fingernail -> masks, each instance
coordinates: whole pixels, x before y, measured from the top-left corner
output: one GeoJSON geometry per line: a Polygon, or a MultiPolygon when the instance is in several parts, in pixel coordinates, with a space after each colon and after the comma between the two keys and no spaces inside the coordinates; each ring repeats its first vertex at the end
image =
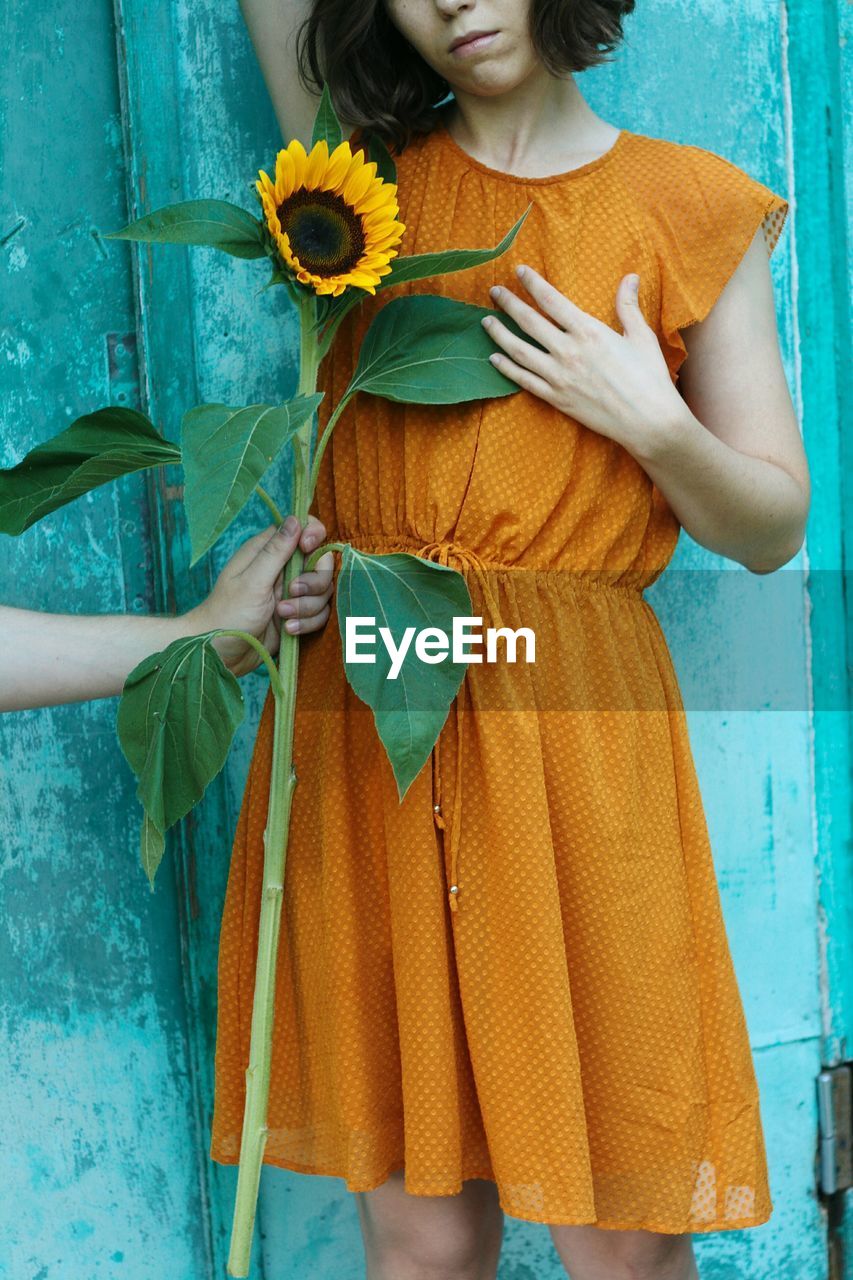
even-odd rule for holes
{"type": "Polygon", "coordinates": [[[635,274],[631,276],[631,287],[634,292],[638,291],[639,285],[639,276],[635,274]]]}
{"type": "Polygon", "coordinates": [[[285,601],[280,603],[280,608],[282,613],[288,616],[294,615],[296,605],[289,602],[285,601]]]}
{"type": "Polygon", "coordinates": [[[287,631],[292,633],[298,631],[299,627],[299,623],[298,620],[293,619],[286,621],[285,626],[287,631]]]}
{"type": "Polygon", "coordinates": [[[310,534],[305,537],[303,546],[304,545],[305,549],[311,548],[316,544],[317,540],[317,536],[313,534],[310,534]]]}
{"type": "Polygon", "coordinates": [[[290,514],[284,522],[282,529],[289,534],[293,534],[299,526],[299,522],[295,516],[290,514]]]}
{"type": "Polygon", "coordinates": [[[518,277],[523,279],[526,274],[526,268],[523,266],[518,266],[516,270],[518,277]]]}

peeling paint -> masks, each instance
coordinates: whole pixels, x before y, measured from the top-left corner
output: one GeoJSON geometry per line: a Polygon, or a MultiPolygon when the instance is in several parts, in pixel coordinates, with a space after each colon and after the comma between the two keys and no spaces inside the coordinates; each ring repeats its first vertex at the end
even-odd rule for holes
{"type": "Polygon", "coordinates": [[[29,260],[25,246],[21,243],[16,243],[11,246],[8,255],[8,269],[12,272],[22,271],[26,266],[29,260]]]}
{"type": "MultiPolygon", "coordinates": [[[[0,1236],[12,1242],[13,1279],[170,1275],[207,1280],[206,1198],[222,1231],[232,1208],[233,1173],[211,1168],[198,1140],[209,1117],[210,1026],[187,1026],[187,996],[195,1019],[213,1001],[215,938],[230,843],[221,809],[200,814],[193,830],[211,856],[197,860],[199,917],[181,918],[172,857],[151,899],[138,864],[138,802],[114,735],[115,702],[5,717],[0,725],[3,888],[6,898],[0,967],[12,989],[27,994],[2,1009],[0,1032],[9,1047],[0,1080],[13,1120],[3,1171],[19,1193],[0,1204],[0,1236]]],[[[762,1230],[718,1234],[699,1243],[703,1280],[796,1280],[823,1275],[822,1223],[811,1189],[814,1066],[833,1011],[827,961],[834,924],[820,901],[819,831],[813,803],[813,704],[796,716],[692,715],[690,724],[731,941],[759,1070],[776,1211],[762,1230]]],[[[0,333],[5,419],[0,425],[4,458],[16,458],[88,408],[137,391],[131,373],[106,359],[106,337],[135,330],[130,251],[101,238],[126,220],[121,123],[109,9],[79,9],[62,0],[47,14],[29,12],[20,85],[6,95],[9,135],[28,128],[36,146],[11,162],[9,185],[23,205],[0,230],[0,265],[10,280],[15,322],[0,333]],[[78,177],[60,229],[30,195],[29,167],[42,163],[41,186],[49,179],[59,120],[67,165],[78,177]],[[63,110],[74,91],[74,128],[63,110]]],[[[644,42],[660,88],[642,96],[620,66],[602,71],[613,116],[656,135],[674,132],[660,121],[660,101],[672,102],[693,138],[730,155],[778,161],[792,197],[791,233],[797,225],[787,6],[747,0],[737,7],[701,0],[689,10],[675,0],[658,0],[631,33],[644,42]],[[665,68],[651,56],[664,37],[672,58],[665,68]],[[697,47],[696,22],[708,37],[697,47]]],[[[280,146],[277,126],[237,10],[178,0],[158,60],[142,58],[152,87],[138,95],[132,185],[141,204],[208,193],[245,204],[246,178],[280,146]],[[166,126],[148,149],[139,140],[166,82],[174,73],[179,93],[166,93],[166,126]]],[[[257,297],[257,264],[174,250],[167,289],[162,257],[141,253],[149,390],[172,424],[188,406],[178,400],[191,384],[201,399],[231,402],[287,397],[294,387],[295,317],[278,290],[257,297]]],[[[3,599],[86,613],[151,608],[151,545],[142,482],[98,493],[2,548],[3,599]]],[[[264,1180],[261,1207],[268,1276],[301,1259],[293,1279],[340,1275],[340,1259],[361,1257],[356,1206],[338,1181],[279,1172],[264,1180]]],[[[816,333],[798,331],[799,266],[791,234],[772,264],[781,299],[782,345],[798,408],[803,404],[803,350],[810,359],[816,333]]],[[[562,1274],[545,1228],[508,1219],[499,1280],[547,1280],[562,1274]]],[[[233,828],[264,684],[254,680],[246,690],[254,711],[226,768],[233,828]]],[[[171,525],[160,546],[181,566],[181,485],[163,484],[171,525]]],[[[697,636],[667,625],[677,655],[701,643],[719,654],[722,623],[697,636]]],[[[250,511],[211,557],[219,566],[254,518],[250,511]]],[[[150,39],[149,26],[131,31],[131,42],[150,39]]],[[[119,3],[120,17],[139,18],[134,7],[119,3]]],[[[698,601],[713,619],[714,600],[698,601]]],[[[156,5],[146,24],[163,20],[156,5]]]]}

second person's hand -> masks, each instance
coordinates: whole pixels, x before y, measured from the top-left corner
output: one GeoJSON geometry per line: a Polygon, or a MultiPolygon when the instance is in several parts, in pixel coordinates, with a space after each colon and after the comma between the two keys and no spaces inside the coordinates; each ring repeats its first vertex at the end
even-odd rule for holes
{"type": "MultiPolygon", "coordinates": [[[[324,541],[326,534],[325,526],[311,515],[302,531],[295,516],[290,516],[281,527],[270,526],[241,545],[222,569],[209,596],[184,616],[194,635],[217,629],[242,630],[256,637],[274,657],[278,652],[282,619],[290,633],[304,634],[320,630],[329,618],[334,560],[332,551],[325,553],[312,571],[297,575],[290,584],[291,600],[283,600],[281,592],[282,571],[298,545],[306,556],[324,541]]],[[[254,648],[238,637],[217,636],[212,643],[231,672],[239,677],[255,669],[261,661],[254,648]]]]}

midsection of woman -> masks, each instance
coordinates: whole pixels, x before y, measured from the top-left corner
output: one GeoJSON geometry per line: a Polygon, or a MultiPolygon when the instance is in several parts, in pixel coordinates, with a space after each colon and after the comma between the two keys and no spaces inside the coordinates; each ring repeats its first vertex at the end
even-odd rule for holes
{"type": "MultiPolygon", "coordinates": [[[[447,406],[407,405],[359,393],[337,425],[319,477],[315,510],[331,533],[364,547],[400,536],[416,544],[448,539],[476,551],[483,560],[505,568],[601,572],[606,580],[647,586],[669,561],[678,536],[678,521],[643,469],[627,450],[523,389],[508,396],[447,406]]],[[[655,163],[655,151],[676,146],[623,131],[614,149],[597,162],[554,179],[517,180],[493,173],[462,154],[441,126],[434,134],[417,140],[396,160],[401,219],[407,225],[400,252],[415,255],[451,246],[479,248],[496,244],[529,207],[529,215],[509,251],[488,264],[379,293],[348,316],[322,371],[320,388],[329,392],[320,409],[321,426],[348,384],[362,339],[376,312],[401,293],[433,293],[488,307],[490,285],[512,286],[515,266],[527,262],[590,314],[617,328],[613,297],[620,278],[632,268],[641,274],[640,304],[652,325],[660,323],[661,289],[659,270],[636,183],[655,163]]]]}
{"type": "MultiPolygon", "coordinates": [[[[266,1161],[293,1169],[341,1176],[350,1190],[374,1193],[400,1169],[408,1196],[457,1196],[467,1179],[491,1179],[508,1214],[531,1221],[673,1235],[755,1225],[771,1212],[758,1094],[678,685],[664,637],[643,592],[671,561],[681,526],[670,501],[629,447],[530,391],[450,406],[405,405],[360,393],[341,415],[323,459],[312,509],[333,539],[376,553],[405,550],[462,571],[483,626],[529,627],[536,636],[536,660],[470,665],[431,756],[401,801],[371,714],[345,680],[337,615],[302,642],[294,749],[298,775],[289,838],[266,1161]]],[[[529,206],[528,216],[510,251],[486,265],[366,296],[343,324],[321,372],[320,430],[350,381],[369,321],[400,292],[437,293],[488,308],[491,285],[518,288],[514,269],[524,262],[600,325],[622,330],[616,299],[626,273],[639,273],[639,310],[659,343],[642,351],[669,393],[687,354],[681,330],[706,318],[758,233],[772,250],[788,208],[785,200],[713,152],[623,130],[590,160],[542,178],[501,171],[468,154],[450,134],[446,116],[395,156],[404,254],[495,246],[529,206]]],[[[222,928],[214,1158],[233,1163],[238,1155],[269,777],[272,711],[267,702],[237,832],[222,928]]],[[[527,62],[516,4],[393,3],[385,6],[449,76],[442,40],[480,25],[473,10],[514,33],[527,62]]],[[[545,75],[533,91],[570,105],[574,123],[600,136],[604,125],[545,75]]],[[[472,121],[487,125],[474,70],[462,98],[472,121]]],[[[707,510],[714,504],[674,483],[684,510],[707,510]]],[[[511,103],[495,91],[490,100],[512,135],[511,103]]],[[[521,97],[521,116],[542,120],[521,97]]]]}
{"type": "MultiPolygon", "coordinates": [[[[640,464],[620,445],[522,390],[507,397],[449,407],[404,405],[359,393],[337,424],[321,468],[314,510],[329,534],[367,551],[410,550],[462,570],[484,625],[530,626],[536,635],[536,663],[471,665],[434,751],[401,803],[368,710],[345,681],[337,619],[302,642],[295,750],[300,781],[294,796],[287,870],[288,929],[277,1020],[285,1082],[273,1094],[268,1160],[343,1175],[352,1189],[372,1186],[403,1151],[398,1116],[406,1115],[406,1190],[449,1194],[467,1177],[497,1177],[507,1212],[541,1222],[593,1221],[677,1231],[762,1220],[769,1211],[756,1089],[678,690],[665,642],[642,591],[663,569],[676,545],[678,522],[640,464]],[[615,1152],[631,1150],[638,1125],[654,1137],[654,1157],[626,1183],[615,1152]],[[728,1048],[721,1056],[706,1054],[713,1026],[728,1048]],[[428,1106],[434,1079],[444,1081],[442,1102],[428,1106]]],[[[676,370],[679,348],[664,324],[678,283],[656,256],[655,187],[705,181],[720,161],[664,141],[626,133],[600,161],[554,179],[517,181],[464,159],[441,130],[404,151],[397,170],[407,252],[492,245],[532,205],[514,251],[483,267],[416,285],[485,306],[492,282],[511,282],[514,264],[524,260],[606,324],[616,325],[611,295],[626,270],[641,273],[640,304],[676,370]]],[[[223,928],[241,949],[241,982],[250,982],[270,748],[268,706],[252,765],[235,866],[223,928]]],[[[349,381],[367,324],[394,291],[367,298],[341,329],[322,373],[321,427],[349,381]]],[[[739,235],[756,230],[773,195],[744,176],[737,189],[739,235]]],[[[732,262],[721,260],[712,288],[721,288],[732,262]]],[[[222,1102],[217,1150],[226,1150],[222,1102]]]]}

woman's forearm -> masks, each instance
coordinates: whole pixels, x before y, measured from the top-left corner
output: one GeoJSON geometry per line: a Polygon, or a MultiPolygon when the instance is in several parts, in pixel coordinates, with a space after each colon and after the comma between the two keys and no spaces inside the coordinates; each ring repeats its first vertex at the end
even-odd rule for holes
{"type": "Polygon", "coordinates": [[[0,606],[0,710],[18,710],[119,695],[128,674],[145,656],[162,649],[180,636],[196,634],[197,629],[190,615],[171,617],[111,615],[95,616],[60,615],[0,606]]]}
{"type": "Polygon", "coordinates": [[[756,573],[772,572],[792,559],[802,544],[808,511],[808,496],[799,482],[781,467],[769,461],[743,454],[725,443],[705,428],[682,400],[682,409],[670,424],[658,434],[653,442],[631,451],[660,490],[687,533],[705,548],[734,560],[756,573]]]}
{"type": "Polygon", "coordinates": [[[316,105],[301,83],[297,72],[296,39],[298,29],[311,11],[311,0],[239,0],[239,6],[261,69],[283,137],[300,137],[306,147],[310,140],[311,126],[316,105]]]}

